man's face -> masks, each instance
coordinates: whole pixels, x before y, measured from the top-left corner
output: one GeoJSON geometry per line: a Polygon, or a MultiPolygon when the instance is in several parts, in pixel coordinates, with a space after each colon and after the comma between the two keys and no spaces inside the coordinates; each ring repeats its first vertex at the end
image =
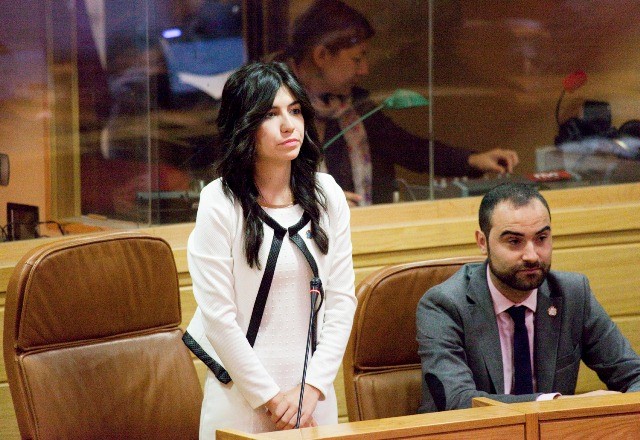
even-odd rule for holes
{"type": "Polygon", "coordinates": [[[266,164],[287,164],[287,167],[298,156],[302,143],[305,130],[305,122],[301,110],[301,106],[287,87],[281,86],[274,99],[271,110],[266,115],[256,133],[256,166],[266,164]]]}
{"type": "Polygon", "coordinates": [[[543,204],[537,199],[533,199],[527,205],[515,208],[509,201],[503,201],[496,206],[492,214],[491,222],[492,226],[488,238],[480,231],[476,231],[476,240],[482,251],[488,255],[491,278],[495,285],[507,298],[516,303],[520,303],[527,298],[532,290],[540,286],[550,270],[552,249],[552,239],[549,213],[543,204]]]}
{"type": "Polygon", "coordinates": [[[358,84],[361,78],[365,76],[369,73],[369,69],[367,57],[368,43],[365,41],[347,49],[343,49],[333,54],[326,50],[319,66],[320,72],[326,91],[333,94],[348,96],[351,92],[352,87],[358,84]]]}

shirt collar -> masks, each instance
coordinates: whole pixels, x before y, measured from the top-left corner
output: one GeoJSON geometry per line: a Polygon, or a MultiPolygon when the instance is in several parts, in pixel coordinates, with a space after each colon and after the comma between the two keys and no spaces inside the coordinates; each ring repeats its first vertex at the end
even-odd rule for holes
{"type": "Polygon", "coordinates": [[[526,300],[518,304],[514,303],[503,295],[497,288],[492,281],[490,274],[490,268],[488,263],[487,266],[487,281],[493,304],[495,315],[504,312],[511,307],[515,305],[524,305],[533,312],[535,312],[537,307],[537,288],[532,290],[531,293],[526,300]]]}

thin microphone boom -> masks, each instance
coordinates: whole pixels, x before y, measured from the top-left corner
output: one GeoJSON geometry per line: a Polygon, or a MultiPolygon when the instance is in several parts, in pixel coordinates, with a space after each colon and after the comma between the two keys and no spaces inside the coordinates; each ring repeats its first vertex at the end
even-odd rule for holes
{"type": "Polygon", "coordinates": [[[303,371],[301,383],[301,388],[299,398],[298,409],[295,428],[299,428],[300,421],[302,413],[302,407],[306,378],[306,374],[309,357],[309,353],[313,354],[315,351],[317,340],[316,329],[315,325],[316,307],[318,296],[321,295],[322,289],[321,281],[319,278],[315,277],[310,280],[310,296],[311,302],[309,322],[307,340],[305,348],[305,355],[303,371]]]}
{"type": "Polygon", "coordinates": [[[418,93],[410,90],[402,89],[397,89],[379,105],[360,117],[343,129],[340,132],[324,143],[322,148],[325,150],[348,131],[358,124],[382,109],[404,109],[424,106],[429,105],[429,100],[428,100],[418,93]]]}

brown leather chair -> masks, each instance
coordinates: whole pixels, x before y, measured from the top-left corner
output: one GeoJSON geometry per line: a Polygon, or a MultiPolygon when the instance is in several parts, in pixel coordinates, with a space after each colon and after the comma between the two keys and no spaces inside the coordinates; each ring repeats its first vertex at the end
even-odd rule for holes
{"type": "Polygon", "coordinates": [[[191,356],[182,341],[180,301],[177,272],[171,248],[161,239],[133,232],[129,233],[110,233],[69,239],[44,245],[27,253],[15,268],[7,288],[4,330],[4,360],[20,432],[23,438],[108,439],[136,438],[175,439],[197,438],[202,392],[191,356]]]}
{"type": "Polygon", "coordinates": [[[356,293],[358,303],[352,331],[343,362],[343,372],[345,383],[346,402],[350,421],[366,420],[415,414],[421,399],[421,368],[416,339],[416,310],[419,300],[429,288],[446,280],[465,263],[483,261],[484,256],[453,258],[402,264],[386,267],[370,274],[357,286],[356,293]]]}

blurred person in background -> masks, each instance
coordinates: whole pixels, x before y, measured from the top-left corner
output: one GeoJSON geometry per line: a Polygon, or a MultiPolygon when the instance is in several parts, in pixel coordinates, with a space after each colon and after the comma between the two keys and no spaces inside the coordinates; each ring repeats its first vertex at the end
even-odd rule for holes
{"type": "MultiPolygon", "coordinates": [[[[364,15],[338,0],[317,0],[295,20],[290,37],[290,46],[284,51],[275,55],[275,59],[287,62],[307,91],[316,112],[316,125],[322,142],[332,138],[367,112],[376,106],[368,97],[368,92],[357,85],[369,72],[367,54],[369,42],[375,32],[364,15]]],[[[380,111],[354,126],[326,148],[324,164],[328,173],[332,175],[343,189],[351,206],[358,206],[392,202],[396,179],[394,164],[416,172],[427,173],[429,169],[429,140],[409,133],[380,111]]],[[[480,177],[484,172],[511,173],[519,160],[515,150],[495,149],[481,153],[454,147],[435,140],[434,169],[437,176],[459,176],[480,177]]]]}

